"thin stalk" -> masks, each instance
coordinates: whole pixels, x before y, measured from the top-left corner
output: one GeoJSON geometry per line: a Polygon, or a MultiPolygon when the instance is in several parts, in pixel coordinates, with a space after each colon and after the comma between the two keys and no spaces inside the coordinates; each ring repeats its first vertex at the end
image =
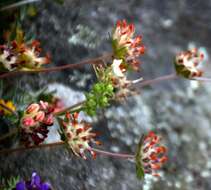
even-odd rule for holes
{"type": "Polygon", "coordinates": [[[193,80],[205,82],[211,82],[211,78],[201,77],[195,77],[191,80],[193,80]]]}
{"type": "Polygon", "coordinates": [[[96,149],[97,148],[92,148],[93,151],[99,154],[101,154],[105,156],[116,157],[117,158],[130,159],[134,159],[135,156],[130,154],[118,153],[110,152],[102,150],[96,149]]]}
{"type": "Polygon", "coordinates": [[[82,101],[69,107],[65,108],[62,110],[54,113],[54,116],[58,116],[64,114],[69,111],[70,112],[80,109],[86,101],[84,101],[86,100],[82,101]]]}
{"type": "Polygon", "coordinates": [[[141,83],[139,82],[143,81],[143,80],[142,76],[141,78],[139,78],[135,80],[134,80],[130,83],[134,84],[141,83]]]}
{"type": "Polygon", "coordinates": [[[0,154],[8,154],[16,152],[22,152],[26,150],[30,150],[35,149],[45,148],[49,147],[49,148],[57,146],[63,145],[66,143],[62,141],[60,141],[58,142],[50,143],[46,144],[36,145],[25,147],[20,147],[12,149],[8,149],[0,150],[0,154]]]}
{"type": "Polygon", "coordinates": [[[22,1],[8,5],[1,8],[0,11],[3,11],[18,7],[28,4],[41,1],[42,0],[24,0],[22,1]]]}
{"type": "Polygon", "coordinates": [[[144,81],[140,80],[134,84],[138,84],[139,82],[139,87],[143,87],[151,85],[158,83],[162,81],[170,80],[178,78],[178,77],[175,73],[171,73],[173,74],[165,75],[160,77],[154,78],[156,79],[146,80],[144,81]]]}
{"type": "Polygon", "coordinates": [[[16,116],[17,117],[18,117],[18,113],[5,105],[1,103],[0,102],[0,107],[4,108],[5,109],[11,113],[12,114],[16,116]]]}
{"type": "MultiPolygon", "coordinates": [[[[27,147],[20,147],[12,149],[10,149],[0,150],[0,154],[8,154],[16,152],[22,152],[28,150],[44,148],[49,148],[57,146],[63,145],[66,143],[63,141],[58,141],[60,142],[49,143],[47,144],[35,145],[27,147]]],[[[97,148],[92,148],[91,150],[97,153],[102,155],[107,156],[118,158],[127,159],[134,159],[135,156],[130,154],[126,154],[110,152],[102,150],[96,149],[97,148]]]]}
{"type": "Polygon", "coordinates": [[[103,59],[113,56],[111,55],[113,54],[109,53],[104,55],[93,59],[89,59],[82,61],[78,63],[70,64],[63,65],[49,68],[44,68],[33,70],[18,70],[4,73],[0,75],[0,79],[15,75],[20,74],[24,74],[39,73],[43,73],[54,72],[67,69],[73,69],[81,67],[87,64],[96,64],[103,59]]]}

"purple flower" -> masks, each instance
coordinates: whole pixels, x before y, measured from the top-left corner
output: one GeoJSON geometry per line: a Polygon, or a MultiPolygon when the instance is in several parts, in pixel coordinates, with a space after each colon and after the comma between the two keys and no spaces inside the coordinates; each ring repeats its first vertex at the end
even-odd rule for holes
{"type": "Polygon", "coordinates": [[[16,188],[14,189],[19,190],[51,190],[51,188],[50,184],[46,183],[42,183],[39,175],[35,172],[34,173],[33,171],[32,176],[30,181],[24,181],[22,180],[16,184],[16,188]]]}

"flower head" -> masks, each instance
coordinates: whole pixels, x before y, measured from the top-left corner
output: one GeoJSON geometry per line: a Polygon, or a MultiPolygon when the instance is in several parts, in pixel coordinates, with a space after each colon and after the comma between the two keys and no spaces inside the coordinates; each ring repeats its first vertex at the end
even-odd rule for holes
{"type": "Polygon", "coordinates": [[[141,140],[138,147],[136,157],[136,159],[137,173],[139,177],[144,177],[144,174],[150,174],[155,176],[159,176],[159,175],[156,171],[160,169],[165,162],[167,161],[167,157],[166,154],[167,148],[164,146],[160,144],[160,142],[161,138],[157,136],[154,132],[149,132],[148,135],[144,136],[141,140]]]}
{"type": "Polygon", "coordinates": [[[90,143],[100,144],[100,142],[95,140],[94,138],[96,137],[96,133],[92,132],[92,127],[87,123],[83,121],[78,122],[78,113],[71,114],[67,113],[64,120],[63,119],[62,123],[61,132],[62,130],[61,135],[68,145],[74,154],[83,158],[83,159],[87,159],[85,155],[86,150],[87,151],[90,152],[94,159],[96,156],[96,154],[92,149],[90,145],[90,143]]]}
{"type": "Polygon", "coordinates": [[[49,56],[47,55],[44,57],[39,57],[41,51],[40,44],[38,41],[33,41],[30,45],[23,44],[20,46],[14,43],[15,50],[16,49],[19,53],[19,55],[17,60],[17,64],[23,67],[31,69],[38,68],[45,64],[49,63],[49,56]]]}
{"type": "Polygon", "coordinates": [[[6,101],[2,99],[0,99],[0,115],[11,115],[12,113],[8,110],[3,107],[4,106],[8,108],[12,111],[15,111],[16,109],[16,108],[12,101],[6,101]]]}
{"type": "Polygon", "coordinates": [[[40,101],[39,103],[33,103],[28,106],[24,112],[23,116],[21,119],[21,126],[22,140],[26,145],[30,145],[31,143],[38,144],[39,144],[44,141],[47,137],[48,131],[49,133],[48,127],[52,125],[53,125],[53,113],[49,106],[47,102],[40,101]]]}
{"type": "Polygon", "coordinates": [[[200,68],[202,61],[203,63],[204,57],[203,53],[199,52],[196,48],[193,48],[193,49],[179,53],[176,57],[175,60],[175,66],[177,74],[182,76],[186,78],[189,78],[198,77],[202,76],[203,72],[200,68]]]}
{"type": "Polygon", "coordinates": [[[49,56],[47,55],[44,57],[40,57],[41,50],[39,41],[34,41],[30,44],[20,43],[13,41],[11,44],[7,45],[1,45],[0,48],[0,67],[9,71],[20,69],[20,70],[31,69],[35,69],[40,67],[44,64],[45,64],[49,63],[49,56]]]}
{"type": "Polygon", "coordinates": [[[123,59],[124,61],[123,65],[126,67],[128,67],[128,66],[135,70],[138,70],[138,67],[140,63],[137,59],[139,56],[144,54],[145,50],[145,48],[143,44],[142,43],[142,37],[140,36],[134,37],[135,29],[134,25],[133,24],[129,24],[124,20],[122,21],[118,20],[117,23],[112,35],[112,42],[114,54],[114,57],[118,59],[123,59]]]}
{"type": "Polygon", "coordinates": [[[50,184],[45,182],[42,182],[40,176],[35,172],[33,172],[32,175],[31,180],[27,181],[24,181],[22,180],[16,184],[16,188],[14,189],[19,190],[50,190],[52,189],[50,184]]]}
{"type": "MultiPolygon", "coordinates": [[[[95,71],[98,78],[101,82],[102,83],[106,84],[107,83],[112,87],[112,91],[116,93],[111,96],[112,97],[116,96],[115,97],[115,98],[120,100],[123,99],[129,95],[135,94],[135,90],[132,86],[132,85],[141,81],[142,79],[143,81],[142,77],[135,80],[130,80],[127,78],[127,74],[128,74],[127,70],[123,65],[123,60],[121,59],[113,59],[113,60],[112,64],[107,65],[103,64],[99,64],[94,66],[95,71]]],[[[108,94],[105,89],[107,88],[102,88],[104,92],[102,93],[104,94],[108,94]]],[[[98,97],[99,94],[100,93],[97,93],[98,95],[94,95],[94,97],[98,97]]],[[[99,96],[102,97],[102,96],[103,95],[99,96]]]]}

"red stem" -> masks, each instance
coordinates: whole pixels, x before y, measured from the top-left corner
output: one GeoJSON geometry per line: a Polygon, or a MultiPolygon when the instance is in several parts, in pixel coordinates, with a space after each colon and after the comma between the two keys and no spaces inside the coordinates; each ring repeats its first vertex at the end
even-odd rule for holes
{"type": "Polygon", "coordinates": [[[109,156],[118,158],[129,159],[134,159],[135,156],[130,154],[118,153],[110,152],[102,150],[96,149],[97,148],[92,148],[93,151],[99,154],[101,154],[105,156],[109,156]]]}
{"type": "Polygon", "coordinates": [[[22,71],[20,70],[8,72],[5,73],[0,75],[0,79],[19,74],[23,74],[28,73],[26,74],[33,73],[39,73],[43,72],[47,73],[48,72],[52,72],[68,69],[72,69],[77,68],[83,66],[87,64],[96,64],[101,60],[108,57],[110,57],[113,55],[110,53],[105,55],[92,59],[85,60],[78,63],[73,64],[69,64],[53,67],[49,68],[45,68],[34,70],[22,70],[22,71]]]}
{"type": "MultiPolygon", "coordinates": [[[[47,147],[49,148],[57,146],[63,145],[66,143],[62,141],[58,141],[60,142],[56,142],[47,144],[35,145],[27,147],[22,147],[11,149],[0,150],[0,154],[8,154],[16,152],[21,152],[26,150],[30,150],[40,148],[47,148],[47,147]]],[[[101,154],[105,156],[116,157],[116,158],[129,159],[134,159],[135,156],[130,154],[115,153],[106,151],[93,148],[92,149],[93,151],[99,154],[101,154]]]]}
{"type": "Polygon", "coordinates": [[[201,77],[195,77],[191,80],[193,80],[205,82],[211,82],[211,78],[201,77]]]}
{"type": "MultiPolygon", "coordinates": [[[[173,74],[166,75],[159,77],[158,77],[154,79],[142,81],[139,82],[139,87],[144,87],[146,86],[155,84],[160,82],[163,81],[174,79],[176,79],[178,77],[175,73],[171,73],[173,74]]],[[[137,82],[136,84],[138,84],[137,82]]]]}

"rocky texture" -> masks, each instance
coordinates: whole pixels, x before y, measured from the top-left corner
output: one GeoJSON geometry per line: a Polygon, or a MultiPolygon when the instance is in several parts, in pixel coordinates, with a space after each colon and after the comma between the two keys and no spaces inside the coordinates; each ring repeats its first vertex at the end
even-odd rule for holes
{"type": "MultiPolygon", "coordinates": [[[[57,190],[75,190],[79,189],[114,190],[155,189],[190,190],[194,189],[207,190],[211,188],[210,178],[211,174],[211,163],[210,159],[211,149],[211,113],[210,104],[211,92],[208,84],[202,84],[198,86],[193,83],[183,79],[175,81],[171,81],[148,88],[142,89],[140,95],[130,98],[125,102],[111,106],[108,110],[99,112],[98,119],[95,119],[94,125],[103,135],[101,139],[104,148],[113,151],[134,152],[139,136],[150,130],[154,130],[163,136],[164,141],[169,148],[169,161],[163,170],[161,180],[149,178],[145,182],[137,181],[135,174],[135,168],[133,163],[124,160],[120,160],[99,156],[96,161],[90,160],[86,161],[79,159],[68,153],[61,147],[42,150],[34,150],[0,157],[0,176],[19,175],[23,177],[29,176],[33,170],[38,171],[44,178],[49,180],[57,190]]],[[[164,0],[160,1],[150,0],[105,0],[93,0],[87,1],[77,0],[67,0],[62,7],[47,0],[38,4],[39,13],[37,17],[25,23],[27,30],[36,34],[43,44],[45,50],[51,51],[54,64],[72,63],[90,57],[94,57],[110,50],[109,33],[117,19],[126,19],[135,23],[138,33],[142,33],[148,51],[142,60],[143,64],[143,69],[141,73],[145,78],[151,78],[175,71],[172,64],[173,56],[182,49],[186,49],[190,42],[194,42],[196,45],[205,46],[209,53],[211,46],[210,39],[210,25],[211,19],[210,15],[211,1],[180,0],[176,1],[164,0]]],[[[90,84],[95,80],[92,76],[93,72],[89,66],[76,71],[65,71],[58,73],[35,76],[25,76],[21,78],[24,89],[38,89],[45,85],[50,84],[56,81],[66,86],[60,93],[72,92],[77,89],[80,93],[89,88],[90,84]]],[[[79,99],[73,98],[67,102],[74,102],[79,99]]],[[[211,69],[208,64],[207,70],[211,69]]]]}

